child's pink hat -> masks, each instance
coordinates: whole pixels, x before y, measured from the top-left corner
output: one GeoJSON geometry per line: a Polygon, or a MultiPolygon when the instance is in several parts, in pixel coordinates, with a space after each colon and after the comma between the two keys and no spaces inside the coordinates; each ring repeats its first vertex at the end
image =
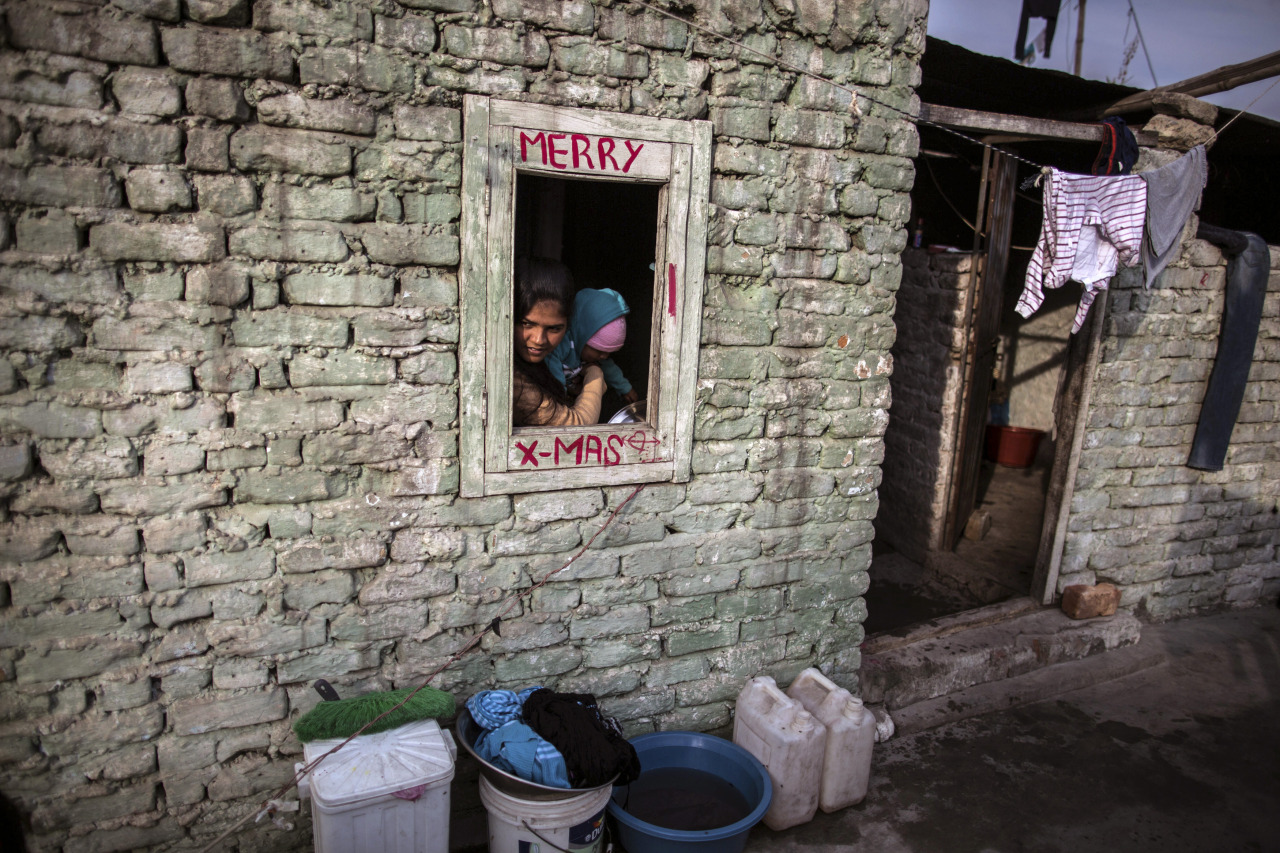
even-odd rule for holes
{"type": "Polygon", "coordinates": [[[619,317],[603,326],[587,341],[587,345],[601,352],[610,353],[617,351],[624,345],[626,337],[626,322],[625,317],[619,317]]]}

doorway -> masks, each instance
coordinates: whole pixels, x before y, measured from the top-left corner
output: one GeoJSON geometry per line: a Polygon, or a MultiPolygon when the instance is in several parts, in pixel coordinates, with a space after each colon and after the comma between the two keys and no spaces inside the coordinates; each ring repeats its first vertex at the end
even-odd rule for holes
{"type": "MultiPolygon", "coordinates": [[[[1070,327],[1080,289],[1072,285],[1049,293],[1041,309],[1025,320],[1014,311],[1043,218],[1038,189],[1023,193],[1017,185],[1034,172],[1029,166],[929,127],[922,127],[911,225],[895,319],[899,329],[894,351],[893,393],[868,598],[867,634],[895,631],[929,620],[1016,598],[1043,598],[1048,576],[1042,570],[1051,550],[1042,547],[1047,507],[1053,516],[1052,483],[1064,477],[1072,451],[1071,430],[1062,427],[1073,419],[1080,397],[1064,394],[1072,370],[1082,371],[1085,360],[1071,357],[1070,327]],[[976,239],[974,221],[984,224],[976,239]]],[[[1072,160],[1086,156],[1081,147],[1044,142],[1010,146],[1033,160],[1073,167],[1072,160]]]]}

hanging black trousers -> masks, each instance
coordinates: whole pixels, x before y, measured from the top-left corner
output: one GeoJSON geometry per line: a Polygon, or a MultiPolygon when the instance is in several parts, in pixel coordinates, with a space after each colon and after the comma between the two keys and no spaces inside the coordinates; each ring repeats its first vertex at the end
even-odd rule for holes
{"type": "Polygon", "coordinates": [[[1219,345],[1205,395],[1187,466],[1215,472],[1223,468],[1230,439],[1239,412],[1252,362],[1270,270],[1269,248],[1257,235],[1245,233],[1247,244],[1244,250],[1229,261],[1219,345]]]}

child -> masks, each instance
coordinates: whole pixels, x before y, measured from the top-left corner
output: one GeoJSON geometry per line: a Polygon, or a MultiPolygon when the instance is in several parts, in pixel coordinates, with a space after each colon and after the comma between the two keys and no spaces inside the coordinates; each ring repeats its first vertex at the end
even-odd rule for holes
{"type": "Polygon", "coordinates": [[[640,397],[620,369],[608,356],[623,346],[626,336],[626,315],[630,309],[621,295],[612,289],[582,289],[575,295],[568,333],[546,360],[550,372],[567,387],[585,366],[595,364],[601,368],[608,386],[616,391],[628,403],[636,402],[640,397]]]}

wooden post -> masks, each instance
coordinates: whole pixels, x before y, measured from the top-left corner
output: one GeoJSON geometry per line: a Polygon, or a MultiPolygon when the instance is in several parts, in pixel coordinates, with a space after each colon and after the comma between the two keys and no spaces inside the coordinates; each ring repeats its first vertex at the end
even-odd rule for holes
{"type": "Polygon", "coordinates": [[[1084,33],[1086,0],[1079,0],[1079,7],[1078,28],[1075,49],[1074,73],[1077,77],[1081,75],[1083,43],[1084,41],[1084,33]]]}

